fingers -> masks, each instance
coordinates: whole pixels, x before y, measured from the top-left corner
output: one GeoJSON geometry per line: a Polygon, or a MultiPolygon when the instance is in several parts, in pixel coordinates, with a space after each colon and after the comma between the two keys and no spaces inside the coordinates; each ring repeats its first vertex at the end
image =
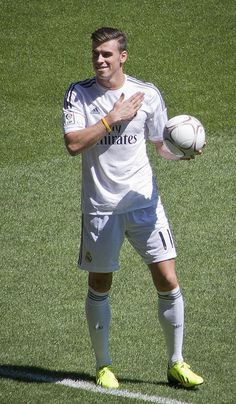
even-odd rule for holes
{"type": "Polygon", "coordinates": [[[198,153],[200,156],[203,152],[204,147],[205,149],[206,143],[207,142],[205,142],[201,150],[198,151],[198,153]]]}
{"type": "Polygon", "coordinates": [[[193,160],[195,157],[196,156],[192,155],[187,157],[186,156],[180,157],[180,160],[189,161],[189,160],[193,160]]]}
{"type": "Polygon", "coordinates": [[[144,93],[142,92],[137,92],[131,96],[131,97],[127,100],[131,102],[139,100],[143,100],[144,96],[144,93]]]}
{"type": "Polygon", "coordinates": [[[134,108],[138,108],[140,107],[142,102],[144,98],[144,93],[140,92],[138,92],[136,93],[130,97],[127,101],[131,104],[132,104],[134,108]]]}
{"type": "Polygon", "coordinates": [[[134,94],[126,100],[124,99],[125,97],[124,93],[122,93],[118,101],[121,102],[126,102],[128,104],[136,105],[143,101],[144,97],[144,93],[140,92],[138,92],[134,94]]]}
{"type": "Polygon", "coordinates": [[[144,93],[140,92],[137,92],[127,99],[125,99],[125,96],[123,92],[120,97],[116,103],[115,103],[112,111],[115,116],[115,120],[120,121],[128,120],[133,119],[137,112],[141,106],[144,99],[144,93]]]}
{"type": "Polygon", "coordinates": [[[124,93],[122,93],[119,99],[119,102],[123,102],[125,97],[124,93]]]}
{"type": "Polygon", "coordinates": [[[137,112],[140,108],[144,99],[144,93],[140,92],[138,92],[133,95],[127,100],[127,105],[130,111],[131,115],[131,117],[134,117],[137,113],[137,112]]]}
{"type": "Polygon", "coordinates": [[[184,156],[179,159],[181,160],[193,160],[195,157],[196,156],[202,155],[204,147],[206,146],[206,141],[202,147],[202,149],[195,151],[194,155],[188,156],[184,156]]]}
{"type": "Polygon", "coordinates": [[[202,147],[203,148],[195,152],[197,153],[194,154],[198,155],[201,155],[203,152],[204,147],[205,149],[206,143],[207,142],[205,142],[202,147]]]}

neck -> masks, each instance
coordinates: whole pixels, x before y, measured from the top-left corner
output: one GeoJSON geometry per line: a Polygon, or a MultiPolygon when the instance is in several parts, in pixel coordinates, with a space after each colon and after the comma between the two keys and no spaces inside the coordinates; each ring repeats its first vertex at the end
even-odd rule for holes
{"type": "Polygon", "coordinates": [[[104,87],[108,89],[109,89],[113,90],[118,89],[123,86],[123,85],[125,81],[125,74],[122,72],[118,77],[106,78],[102,79],[104,78],[98,77],[96,78],[98,83],[99,84],[104,87]]]}

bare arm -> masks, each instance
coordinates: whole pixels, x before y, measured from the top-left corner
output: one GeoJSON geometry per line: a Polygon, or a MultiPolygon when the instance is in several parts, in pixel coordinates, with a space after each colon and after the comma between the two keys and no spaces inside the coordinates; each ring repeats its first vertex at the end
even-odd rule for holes
{"type": "MultiPolygon", "coordinates": [[[[69,153],[73,156],[79,154],[84,150],[94,145],[107,134],[107,130],[101,120],[95,124],[87,128],[67,133],[64,138],[66,147],[69,153]]],[[[114,105],[113,109],[104,117],[111,128],[114,125],[119,122],[130,120],[134,117],[141,105],[144,97],[144,93],[138,92],[125,101],[124,98],[124,94],[122,94],[118,101],[114,105]]]]}
{"type": "Polygon", "coordinates": [[[169,151],[163,142],[159,141],[161,142],[155,142],[156,150],[159,155],[164,158],[168,160],[180,160],[181,158],[176,156],[169,151]]]}
{"type": "MultiPolygon", "coordinates": [[[[69,154],[73,156],[81,153],[83,150],[92,146],[96,143],[103,137],[104,137],[107,132],[105,127],[102,122],[103,121],[99,121],[98,123],[87,128],[80,130],[67,133],[64,137],[65,144],[69,154]]],[[[104,118],[106,118],[108,123],[108,116],[104,118]]]]}
{"type": "Polygon", "coordinates": [[[193,160],[195,157],[195,155],[200,155],[202,154],[202,150],[200,150],[193,155],[192,156],[184,157],[178,157],[170,152],[167,148],[163,142],[155,142],[156,150],[160,156],[168,160],[193,160]]]}

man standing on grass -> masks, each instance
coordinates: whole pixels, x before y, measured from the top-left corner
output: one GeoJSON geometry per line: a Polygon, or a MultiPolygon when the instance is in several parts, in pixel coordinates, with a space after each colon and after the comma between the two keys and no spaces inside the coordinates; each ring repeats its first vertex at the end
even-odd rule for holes
{"type": "Polygon", "coordinates": [[[179,384],[185,387],[193,387],[203,383],[203,379],[191,371],[189,366],[184,362],[182,354],[184,323],[184,308],[182,296],[175,272],[175,262],[176,252],[168,222],[161,201],[146,152],[146,140],[152,142],[161,156],[169,160],[178,159],[166,149],[163,143],[163,129],[167,119],[166,107],[159,91],[154,85],[140,81],[125,74],[122,68],[127,59],[127,46],[125,33],[113,28],[101,28],[92,33],[92,59],[95,77],[71,85],[66,93],[64,101],[64,126],[65,142],[68,152],[72,155],[82,154],[82,223],[80,252],[78,264],[81,269],[88,271],[88,293],[86,301],[86,314],[90,335],[96,358],[96,384],[108,388],[118,388],[119,385],[111,366],[112,362],[109,353],[109,328],[111,316],[108,296],[112,283],[112,274],[119,269],[119,254],[125,235],[149,268],[158,296],[158,317],[164,333],[168,354],[168,365],[167,376],[170,383],[179,384]]]}

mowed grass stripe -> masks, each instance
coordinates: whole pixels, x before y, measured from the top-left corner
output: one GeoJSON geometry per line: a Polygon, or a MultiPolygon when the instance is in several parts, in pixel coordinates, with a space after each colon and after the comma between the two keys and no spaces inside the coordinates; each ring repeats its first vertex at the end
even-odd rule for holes
{"type": "Polygon", "coordinates": [[[33,382],[54,383],[58,385],[66,386],[72,388],[79,389],[98,394],[125,398],[138,401],[150,402],[164,404],[187,404],[186,402],[154,395],[143,394],[138,392],[132,392],[127,390],[113,389],[105,389],[95,385],[94,383],[86,382],[87,381],[74,380],[67,378],[59,380],[55,377],[50,376],[38,373],[38,374],[29,372],[4,368],[4,369],[0,367],[0,375],[3,377],[33,382]]]}

